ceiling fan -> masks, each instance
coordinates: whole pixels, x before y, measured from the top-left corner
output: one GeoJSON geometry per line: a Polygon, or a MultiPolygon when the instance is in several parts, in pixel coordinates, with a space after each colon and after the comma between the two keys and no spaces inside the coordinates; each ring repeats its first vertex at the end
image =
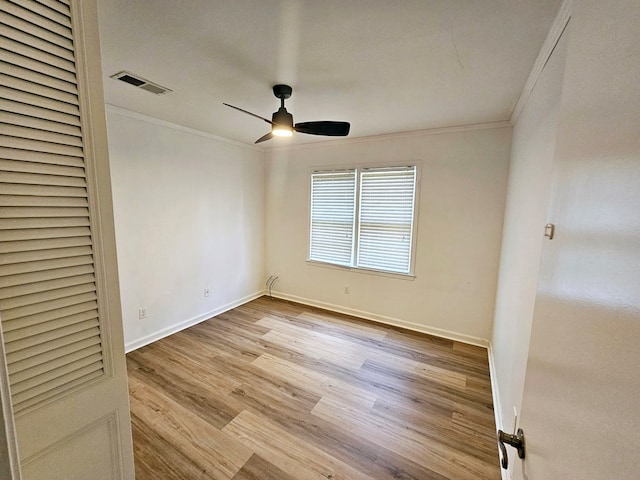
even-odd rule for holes
{"type": "Polygon", "coordinates": [[[294,131],[307,134],[327,136],[347,136],[351,127],[348,122],[332,121],[319,121],[303,122],[294,124],[292,114],[288,113],[284,105],[285,100],[291,96],[293,88],[287,85],[278,84],[273,86],[273,92],[276,97],[280,99],[281,105],[277,112],[274,112],[271,120],[229,104],[223,103],[225,105],[271,124],[271,131],[258,139],[255,143],[260,143],[270,139],[274,136],[291,136],[294,131]]]}

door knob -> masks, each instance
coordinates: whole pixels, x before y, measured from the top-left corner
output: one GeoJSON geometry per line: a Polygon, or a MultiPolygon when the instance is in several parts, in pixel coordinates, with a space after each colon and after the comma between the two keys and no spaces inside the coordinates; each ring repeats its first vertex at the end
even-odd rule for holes
{"type": "Polygon", "coordinates": [[[520,427],[515,434],[510,434],[506,433],[501,430],[498,430],[498,435],[499,445],[502,456],[501,465],[503,469],[508,469],[508,457],[505,443],[517,449],[518,457],[524,460],[525,456],[525,440],[523,431],[520,427]]]}

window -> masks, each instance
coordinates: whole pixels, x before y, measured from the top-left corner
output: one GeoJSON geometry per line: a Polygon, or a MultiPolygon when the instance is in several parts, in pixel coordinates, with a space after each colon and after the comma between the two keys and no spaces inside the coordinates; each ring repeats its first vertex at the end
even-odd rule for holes
{"type": "Polygon", "coordinates": [[[407,274],[411,273],[416,175],[416,166],[405,167],[371,168],[313,172],[311,176],[311,219],[309,260],[351,267],[407,274]]]}

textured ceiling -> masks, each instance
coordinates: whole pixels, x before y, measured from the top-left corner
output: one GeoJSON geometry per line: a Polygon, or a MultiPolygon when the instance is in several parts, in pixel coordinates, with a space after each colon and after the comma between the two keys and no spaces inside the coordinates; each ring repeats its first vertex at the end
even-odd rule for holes
{"type": "MultiPolygon", "coordinates": [[[[288,83],[295,89],[286,106],[296,122],[319,120],[347,120],[352,124],[350,137],[366,136],[508,120],[561,2],[558,0],[127,0],[101,0],[98,4],[106,103],[241,142],[251,143],[269,130],[268,124],[221,105],[227,102],[269,118],[279,105],[270,88],[274,83],[288,83]],[[159,97],[108,77],[126,69],[174,91],[159,97]]],[[[297,134],[291,139],[275,139],[260,145],[268,146],[319,140],[324,137],[297,134]]]]}

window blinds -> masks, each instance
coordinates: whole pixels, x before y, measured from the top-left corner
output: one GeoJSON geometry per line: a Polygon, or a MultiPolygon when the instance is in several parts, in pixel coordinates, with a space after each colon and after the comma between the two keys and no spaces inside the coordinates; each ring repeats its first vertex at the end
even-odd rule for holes
{"type": "Polygon", "coordinates": [[[311,177],[311,227],[309,259],[333,264],[399,273],[411,273],[416,179],[416,166],[408,167],[369,168],[344,171],[314,172],[311,177]]]}
{"type": "Polygon", "coordinates": [[[366,169],[362,171],[360,181],[360,212],[358,226],[358,252],[356,266],[366,268],[405,273],[409,273],[411,266],[412,234],[415,186],[415,167],[386,169],[366,169]]]}
{"type": "Polygon", "coordinates": [[[67,1],[48,0],[40,2],[17,0],[4,2],[0,11],[1,61],[0,97],[2,133],[0,137],[0,311],[14,410],[19,412],[61,395],[104,374],[103,355],[94,268],[94,257],[89,206],[69,5],[67,1]]]}
{"type": "Polygon", "coordinates": [[[312,188],[311,201],[310,259],[325,262],[344,265],[352,264],[355,203],[355,170],[348,171],[313,173],[311,177],[312,188]]]}

